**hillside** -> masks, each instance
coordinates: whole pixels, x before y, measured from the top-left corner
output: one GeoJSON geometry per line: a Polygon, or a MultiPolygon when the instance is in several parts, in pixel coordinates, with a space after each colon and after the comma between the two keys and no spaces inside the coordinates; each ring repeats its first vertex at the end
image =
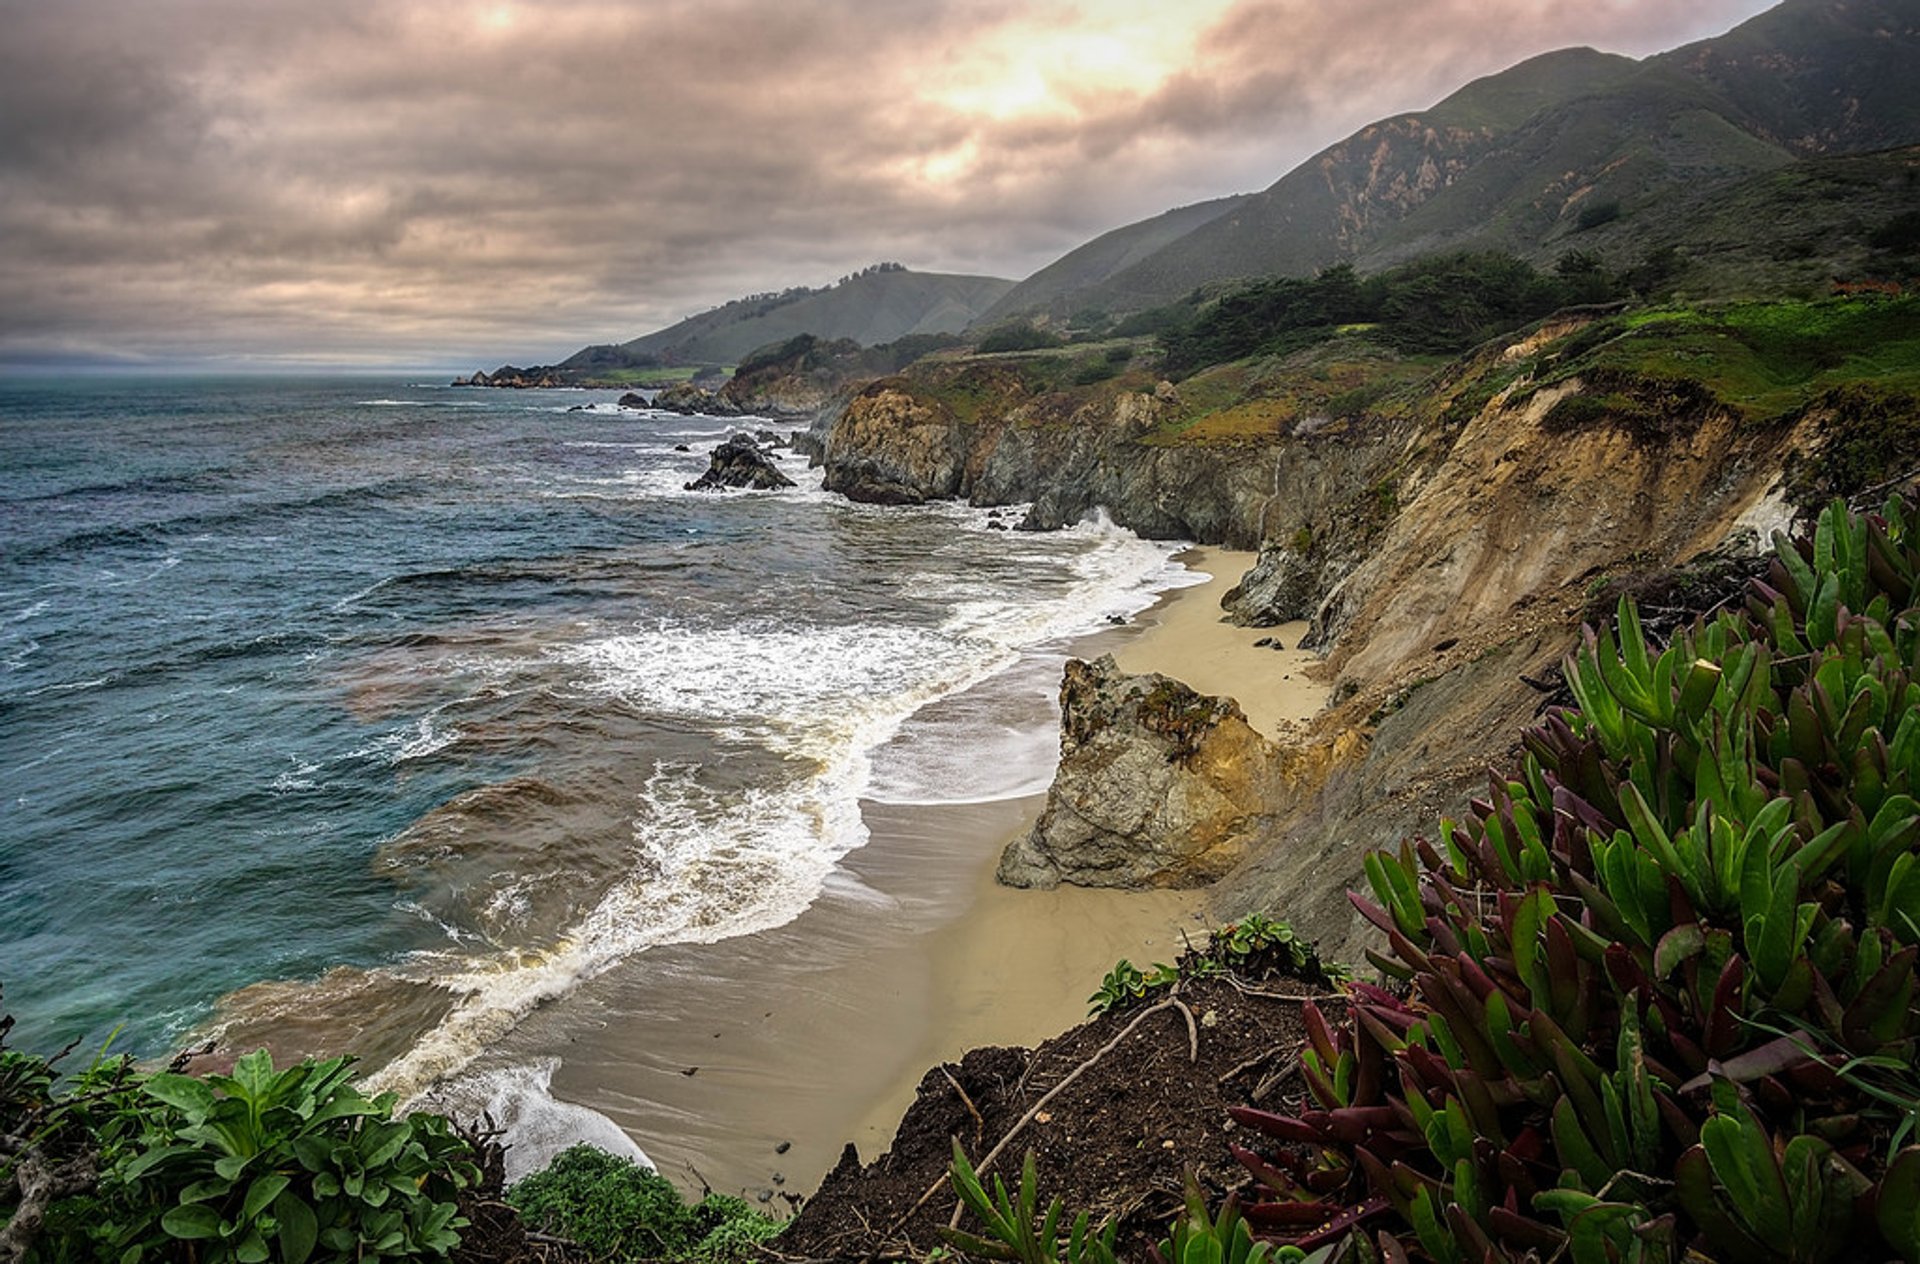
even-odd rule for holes
{"type": "MultiPolygon", "coordinates": [[[[1381,120],[1316,155],[1265,190],[1090,285],[1045,295],[1046,310],[1134,310],[1169,302],[1203,283],[1268,274],[1303,275],[1343,260],[1369,271],[1440,249],[1503,249],[1543,262],[1570,248],[1590,248],[1585,234],[1600,226],[1651,220],[1703,203],[1706,195],[1807,159],[1920,143],[1920,8],[1916,0],[1790,0],[1730,32],[1641,62],[1580,48],[1547,54],[1469,84],[1428,111],[1381,120]]],[[[1017,290],[995,313],[1013,314],[1017,290]]]]}
{"type": "Polygon", "coordinates": [[[1153,218],[1112,230],[1076,249],[1015,285],[979,319],[980,326],[990,326],[1015,315],[1045,310],[1056,316],[1068,316],[1072,297],[1145,260],[1205,224],[1241,209],[1249,199],[1245,196],[1233,196],[1173,209],[1153,218]]]}
{"type": "Polygon", "coordinates": [[[824,340],[850,339],[865,346],[889,343],[907,335],[958,332],[976,319],[1012,287],[1013,282],[998,278],[915,272],[893,265],[880,265],[823,289],[800,289],[739,299],[623,344],[585,348],[557,367],[575,373],[662,364],[732,364],[759,348],[807,333],[824,340]]]}

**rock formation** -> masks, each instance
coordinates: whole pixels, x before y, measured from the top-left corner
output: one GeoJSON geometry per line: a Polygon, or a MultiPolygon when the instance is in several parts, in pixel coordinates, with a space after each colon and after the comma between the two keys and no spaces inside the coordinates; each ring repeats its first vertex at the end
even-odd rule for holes
{"type": "Polygon", "coordinates": [[[1095,661],[1069,660],[1063,681],[1060,762],[1043,811],[1030,834],[1006,848],[996,874],[1001,882],[1019,887],[1052,887],[1063,881],[1088,887],[1196,887],[1215,881],[1245,857],[1275,808],[1288,800],[1288,758],[1250,726],[1233,700],[1202,695],[1179,682],[1157,674],[1128,676],[1107,655],[1095,661]]]}
{"type": "Polygon", "coordinates": [[[704,387],[685,382],[676,384],[661,391],[656,397],[652,406],[657,409],[688,415],[737,416],[741,410],[719,394],[704,387]]]}
{"type": "Polygon", "coordinates": [[[771,457],[746,433],[734,435],[711,451],[709,469],[698,479],[685,485],[685,490],[717,490],[723,488],[742,488],[764,490],[774,490],[796,486],[777,467],[771,457]]]}

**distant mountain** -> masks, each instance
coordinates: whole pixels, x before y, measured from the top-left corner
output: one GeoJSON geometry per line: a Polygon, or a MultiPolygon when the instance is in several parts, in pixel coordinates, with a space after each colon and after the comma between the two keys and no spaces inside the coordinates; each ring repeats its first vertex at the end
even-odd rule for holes
{"type": "Polygon", "coordinates": [[[563,373],[575,376],[616,369],[668,364],[734,364],[754,350],[807,333],[825,341],[849,338],[865,346],[889,343],[911,334],[958,333],[984,313],[1015,284],[1002,278],[914,272],[892,263],[873,267],[823,289],[804,288],[743,298],[625,343],[587,347],[557,366],[563,373]]]}
{"type": "MultiPolygon", "coordinates": [[[[1618,230],[1643,215],[1658,216],[1698,202],[1705,190],[1734,186],[1808,158],[1920,143],[1920,0],[1789,0],[1725,34],[1638,62],[1584,48],[1548,53],[1469,84],[1429,110],[1379,121],[1321,152],[1260,193],[1242,199],[1145,255],[1085,284],[1016,290],[994,308],[993,320],[1026,311],[1133,310],[1169,302],[1208,282],[1264,275],[1304,275],[1343,260],[1370,271],[1438,250],[1490,247],[1545,262],[1568,250],[1646,237],[1618,230]]],[[[1149,221],[1107,235],[1148,237],[1149,221]]],[[[1089,243],[1033,278],[1046,276],[1098,243],[1089,243]]]]}
{"type": "MultiPolygon", "coordinates": [[[[982,326],[991,325],[1010,316],[1046,308],[1056,300],[1088,290],[1148,258],[1203,225],[1241,208],[1250,195],[1237,195],[1175,209],[1153,218],[1116,229],[1096,238],[1018,283],[979,319],[982,326]]],[[[1063,309],[1056,315],[1071,315],[1063,309]]]]}

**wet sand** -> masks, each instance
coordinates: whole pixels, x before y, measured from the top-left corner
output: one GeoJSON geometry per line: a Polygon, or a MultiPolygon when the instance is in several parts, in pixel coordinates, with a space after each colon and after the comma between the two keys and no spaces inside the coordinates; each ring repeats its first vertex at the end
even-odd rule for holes
{"type": "MultiPolygon", "coordinates": [[[[922,1075],[978,1044],[1035,1044],[1078,1022],[1103,974],[1122,956],[1142,965],[1178,955],[1183,933],[1203,938],[1199,892],[1015,891],[992,883],[999,852],[1038,815],[1043,795],[958,805],[862,803],[870,841],[846,857],[822,897],[790,925],[748,938],[652,950],[522,1023],[494,1055],[507,1064],[558,1051],[563,1059],[551,1086],[556,1097],[602,1112],[637,1140],[664,1174],[692,1191],[704,1185],[764,1201],[811,1191],[850,1141],[867,1161],[883,1152],[922,1075]]],[[[1156,670],[1239,699],[1257,728],[1270,733],[1317,710],[1326,693],[1303,673],[1314,655],[1252,647],[1265,634],[1295,645],[1302,628],[1254,630],[1221,623],[1218,599],[1254,557],[1204,548],[1181,558],[1213,579],[1173,593],[1136,622],[1075,644],[1082,656],[1112,651],[1128,671],[1156,670]]]]}

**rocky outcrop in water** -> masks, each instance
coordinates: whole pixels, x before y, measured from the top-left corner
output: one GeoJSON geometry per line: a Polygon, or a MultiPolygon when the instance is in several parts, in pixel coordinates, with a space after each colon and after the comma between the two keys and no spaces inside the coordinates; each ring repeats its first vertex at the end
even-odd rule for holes
{"type": "Polygon", "coordinates": [[[1274,806],[1286,800],[1283,753],[1251,728],[1233,700],[1202,695],[1179,682],[1157,674],[1128,676],[1107,655],[1093,662],[1069,660],[1063,681],[1060,762],[1042,814],[1030,833],[1007,848],[996,872],[1000,882],[1019,887],[1053,887],[1061,882],[1104,887],[1197,887],[1213,882],[1246,856],[1274,806]]]}
{"type": "Polygon", "coordinates": [[[743,410],[717,392],[685,381],[662,390],[655,398],[653,405],[657,409],[688,415],[736,416],[743,410]]]}
{"type": "Polygon", "coordinates": [[[739,433],[712,449],[709,469],[698,479],[685,485],[685,491],[718,490],[723,488],[773,490],[794,487],[795,483],[781,472],[770,455],[750,435],[739,433]]]}

